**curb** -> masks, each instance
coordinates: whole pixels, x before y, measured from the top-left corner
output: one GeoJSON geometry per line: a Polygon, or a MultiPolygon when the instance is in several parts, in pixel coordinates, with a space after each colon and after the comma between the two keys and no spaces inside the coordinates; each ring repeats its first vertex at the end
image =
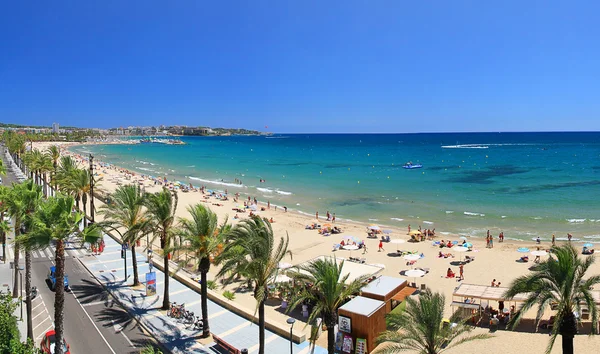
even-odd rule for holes
{"type": "Polygon", "coordinates": [[[105,286],[85,264],[80,258],[76,258],[86,270],[107,292],[114,300],[117,303],[134,319],[135,319],[138,324],[143,328],[147,335],[150,335],[155,341],[157,345],[160,349],[166,353],[172,353],[172,351],[163,346],[160,340],[155,336],[153,331],[152,331],[141,321],[140,316],[135,314],[131,312],[129,308],[126,306],[105,286]]]}

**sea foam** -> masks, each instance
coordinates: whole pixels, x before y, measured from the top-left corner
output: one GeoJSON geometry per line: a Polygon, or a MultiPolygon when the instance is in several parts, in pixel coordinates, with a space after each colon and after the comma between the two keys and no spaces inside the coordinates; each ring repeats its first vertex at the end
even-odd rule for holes
{"type": "Polygon", "coordinates": [[[209,180],[191,176],[187,176],[189,179],[202,182],[207,183],[213,184],[226,186],[230,187],[245,188],[245,186],[243,185],[231,183],[228,183],[223,181],[219,181],[209,180]]]}
{"type": "Polygon", "coordinates": [[[482,213],[479,213],[466,211],[462,214],[469,216],[478,216],[483,217],[486,215],[482,213]]]}

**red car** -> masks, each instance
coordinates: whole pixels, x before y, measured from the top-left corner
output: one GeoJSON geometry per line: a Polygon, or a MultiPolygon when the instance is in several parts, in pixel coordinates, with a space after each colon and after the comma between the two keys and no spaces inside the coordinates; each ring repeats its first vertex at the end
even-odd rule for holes
{"type": "MultiPolygon", "coordinates": [[[[49,330],[45,335],[40,344],[40,348],[42,352],[42,353],[49,354],[53,354],[55,350],[56,341],[55,338],[55,330],[49,330]]],[[[70,354],[70,348],[69,346],[63,338],[63,353],[66,354],[70,354]]]]}

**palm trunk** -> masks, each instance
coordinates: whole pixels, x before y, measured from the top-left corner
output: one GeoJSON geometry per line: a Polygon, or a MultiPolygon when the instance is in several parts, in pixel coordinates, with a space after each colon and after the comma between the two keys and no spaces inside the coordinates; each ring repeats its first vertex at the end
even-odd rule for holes
{"type": "Polygon", "coordinates": [[[263,299],[259,304],[258,312],[259,320],[259,349],[258,354],[264,354],[265,348],[265,312],[264,314],[265,307],[265,303],[263,299]]]}
{"type": "Polygon", "coordinates": [[[131,246],[132,259],[133,273],[134,277],[133,282],[133,286],[137,286],[140,284],[139,279],[138,272],[136,255],[135,248],[135,241],[131,246]]]}
{"type": "Polygon", "coordinates": [[[165,252],[163,259],[164,263],[164,289],[163,302],[162,309],[164,310],[168,310],[170,306],[169,291],[169,265],[168,252],[165,252]]]}
{"type": "MultiPolygon", "coordinates": [[[[2,259],[4,264],[6,264],[6,234],[4,231],[0,231],[2,240],[2,259]]],[[[4,221],[4,217],[5,213],[4,212],[0,212],[0,221],[4,221]]]]}
{"type": "MultiPolygon", "coordinates": [[[[20,249],[20,245],[17,243],[15,243],[14,254],[14,275],[13,294],[13,298],[17,298],[19,294],[18,290],[19,286],[19,267],[20,249]]],[[[15,218],[15,240],[20,234],[20,220],[17,218],[15,218]]]]}
{"type": "Polygon", "coordinates": [[[82,202],[84,218],[83,217],[84,228],[87,227],[87,212],[86,214],[87,198],[85,192],[82,196],[82,202]]]}
{"type": "Polygon", "coordinates": [[[210,266],[210,260],[208,257],[204,257],[200,260],[199,269],[201,276],[201,306],[203,325],[203,332],[202,337],[207,339],[210,335],[210,332],[208,316],[207,295],[207,274],[209,270],[210,266]]]}
{"type": "Polygon", "coordinates": [[[26,273],[25,278],[26,304],[27,326],[27,338],[33,340],[34,339],[33,334],[32,316],[31,293],[31,251],[26,249],[25,256],[26,267],[25,270],[26,273]]]}
{"type": "Polygon", "coordinates": [[[562,335],[562,350],[563,354],[574,354],[574,347],[573,343],[574,337],[569,335],[562,335]]]}
{"type": "Polygon", "coordinates": [[[46,173],[44,173],[43,176],[43,190],[42,188],[44,198],[47,198],[48,195],[47,190],[46,173]]]}
{"type": "Polygon", "coordinates": [[[335,335],[334,331],[337,320],[335,315],[337,314],[333,313],[332,316],[324,316],[324,318],[323,319],[327,329],[328,350],[328,354],[334,354],[335,348],[335,335]]]}
{"type": "MultiPolygon", "coordinates": [[[[56,243],[55,259],[56,265],[55,279],[56,283],[55,290],[55,312],[54,316],[55,320],[55,339],[56,339],[55,343],[63,343],[64,321],[64,303],[65,299],[64,292],[64,244],[62,239],[58,239],[56,243]]],[[[56,345],[54,354],[63,354],[62,345],[56,345]]]]}
{"type": "Polygon", "coordinates": [[[574,336],[577,332],[577,322],[575,317],[571,311],[565,314],[563,320],[561,321],[559,331],[558,331],[562,338],[562,344],[563,354],[574,354],[574,343],[573,345],[574,336]]]}

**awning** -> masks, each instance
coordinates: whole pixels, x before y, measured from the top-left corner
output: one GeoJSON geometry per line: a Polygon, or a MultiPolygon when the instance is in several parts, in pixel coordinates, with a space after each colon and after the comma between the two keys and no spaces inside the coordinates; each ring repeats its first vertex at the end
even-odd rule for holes
{"type": "Polygon", "coordinates": [[[480,310],[481,308],[480,304],[467,303],[455,301],[454,300],[451,304],[451,307],[457,307],[475,310],[480,310]]]}

